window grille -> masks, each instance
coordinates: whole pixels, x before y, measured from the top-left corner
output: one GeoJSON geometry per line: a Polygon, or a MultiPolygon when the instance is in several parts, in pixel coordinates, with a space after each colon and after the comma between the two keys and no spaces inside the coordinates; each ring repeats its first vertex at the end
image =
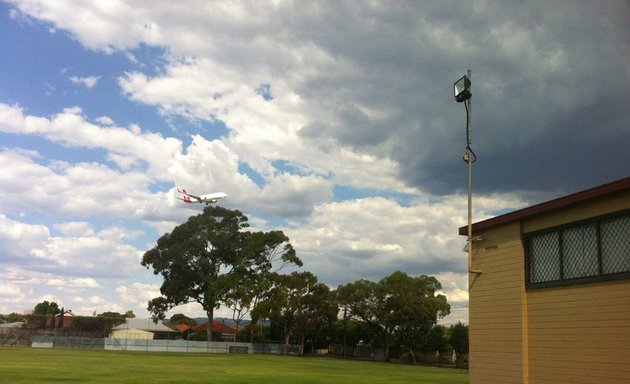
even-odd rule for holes
{"type": "Polygon", "coordinates": [[[566,279],[570,279],[597,275],[599,271],[597,251],[597,227],[594,225],[587,225],[574,228],[570,228],[562,232],[563,276],[566,279]]]}
{"type": "Polygon", "coordinates": [[[553,232],[531,238],[530,243],[530,278],[533,283],[538,283],[559,280],[560,276],[560,266],[559,261],[560,259],[558,233],[553,232]]]}
{"type": "Polygon", "coordinates": [[[630,216],[625,216],[604,221],[601,226],[602,246],[602,256],[603,274],[609,274],[626,272],[630,271],[630,216]]]}
{"type": "Polygon", "coordinates": [[[584,222],[525,235],[527,279],[527,287],[538,287],[585,282],[596,280],[605,280],[613,278],[630,277],[630,213],[626,213],[613,217],[597,218],[584,222]]]}

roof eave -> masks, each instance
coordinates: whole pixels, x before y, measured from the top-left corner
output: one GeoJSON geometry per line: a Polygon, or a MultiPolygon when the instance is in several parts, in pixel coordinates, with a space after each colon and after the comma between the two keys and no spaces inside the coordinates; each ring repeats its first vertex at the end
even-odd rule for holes
{"type": "MultiPolygon", "coordinates": [[[[473,224],[473,233],[492,228],[515,221],[530,217],[557,209],[576,204],[589,200],[628,189],[630,189],[630,177],[629,177],[595,187],[541,203],[515,211],[499,216],[478,222],[473,224]]],[[[459,227],[459,235],[467,236],[468,232],[468,226],[459,227]]]]}

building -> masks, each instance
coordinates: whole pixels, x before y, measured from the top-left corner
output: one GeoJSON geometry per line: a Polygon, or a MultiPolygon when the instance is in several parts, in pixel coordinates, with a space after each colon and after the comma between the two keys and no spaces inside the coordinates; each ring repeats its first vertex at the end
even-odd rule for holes
{"type": "MultiPolygon", "coordinates": [[[[469,274],[470,384],[509,383],[537,384],[588,383],[630,383],[630,177],[473,224],[473,246],[471,270],[481,272],[469,274]]],[[[467,226],[459,229],[460,235],[467,235],[467,226]]]]}
{"type": "MultiPolygon", "coordinates": [[[[237,330],[229,326],[228,326],[223,323],[213,319],[212,325],[212,329],[213,333],[220,333],[221,335],[219,340],[224,341],[233,341],[237,330]]],[[[191,329],[194,333],[207,332],[208,326],[208,322],[205,322],[196,326],[191,329]]]]}
{"type": "Polygon", "coordinates": [[[125,323],[119,325],[113,328],[110,337],[117,339],[141,339],[145,340],[160,339],[174,339],[179,333],[163,324],[162,322],[155,323],[150,319],[145,319],[127,318],[125,323]]]}

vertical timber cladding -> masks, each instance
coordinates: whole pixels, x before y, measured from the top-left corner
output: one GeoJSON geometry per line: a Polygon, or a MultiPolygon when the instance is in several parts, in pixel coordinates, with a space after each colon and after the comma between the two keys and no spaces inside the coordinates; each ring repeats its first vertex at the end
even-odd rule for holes
{"type": "Polygon", "coordinates": [[[482,270],[481,275],[469,274],[470,320],[470,352],[469,361],[470,383],[525,383],[523,373],[527,371],[526,326],[526,320],[523,315],[523,309],[525,294],[523,260],[523,250],[521,242],[520,223],[516,222],[477,233],[483,240],[474,242],[472,270],[482,270]]]}

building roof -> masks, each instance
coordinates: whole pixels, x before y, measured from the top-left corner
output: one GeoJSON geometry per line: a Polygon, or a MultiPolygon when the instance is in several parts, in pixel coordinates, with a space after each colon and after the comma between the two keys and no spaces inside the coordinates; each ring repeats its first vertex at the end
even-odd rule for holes
{"type": "Polygon", "coordinates": [[[178,332],[163,324],[161,321],[155,324],[152,319],[147,319],[127,318],[125,323],[124,323],[112,328],[112,330],[138,329],[150,332],[178,332]]]}
{"type": "MultiPolygon", "coordinates": [[[[628,177],[592,188],[541,203],[499,216],[478,222],[473,224],[473,233],[526,218],[536,215],[583,202],[610,194],[630,189],[630,177],[628,177]]],[[[459,227],[459,235],[468,235],[468,226],[459,227]]]]}
{"type": "Polygon", "coordinates": [[[9,323],[6,323],[0,324],[0,328],[19,328],[24,327],[25,323],[23,322],[13,322],[9,323]]]}
{"type": "Polygon", "coordinates": [[[184,332],[191,328],[192,327],[188,325],[183,323],[181,323],[175,326],[175,328],[180,332],[184,332]]]}
{"type": "MultiPolygon", "coordinates": [[[[214,332],[218,332],[224,334],[235,334],[236,330],[235,329],[213,319],[212,328],[214,332]]],[[[194,333],[195,332],[199,332],[204,331],[208,329],[208,322],[205,322],[193,328],[194,333]]]]}

